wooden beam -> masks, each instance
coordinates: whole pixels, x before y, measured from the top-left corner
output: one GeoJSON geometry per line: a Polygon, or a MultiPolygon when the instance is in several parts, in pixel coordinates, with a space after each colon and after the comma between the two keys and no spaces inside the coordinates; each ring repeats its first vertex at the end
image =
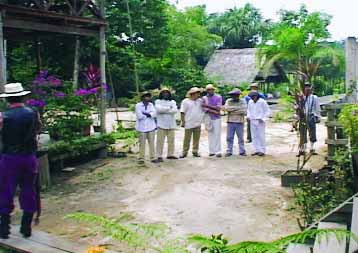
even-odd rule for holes
{"type": "Polygon", "coordinates": [[[47,11],[22,7],[12,5],[0,4],[0,10],[5,10],[7,13],[7,15],[12,15],[19,14],[22,16],[36,17],[41,18],[52,19],[56,19],[68,22],[72,22],[82,24],[88,24],[101,26],[103,25],[107,25],[107,22],[103,19],[87,18],[68,15],[63,14],[54,12],[47,11]]]}
{"type": "Polygon", "coordinates": [[[4,27],[9,28],[24,29],[36,31],[50,32],[57,33],[76,35],[87,36],[98,36],[98,32],[94,30],[82,28],[66,25],[55,25],[37,22],[20,20],[14,19],[9,19],[9,18],[4,20],[4,27]]]}

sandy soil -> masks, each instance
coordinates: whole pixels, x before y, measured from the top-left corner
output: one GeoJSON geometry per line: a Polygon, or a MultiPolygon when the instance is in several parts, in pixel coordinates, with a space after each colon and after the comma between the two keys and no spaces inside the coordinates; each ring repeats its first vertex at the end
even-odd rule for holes
{"type": "MultiPolygon", "coordinates": [[[[54,178],[55,186],[44,195],[44,206],[42,222],[38,229],[76,240],[89,240],[90,236],[88,229],[63,218],[67,214],[77,211],[85,211],[116,218],[122,213],[131,213],[139,223],[163,222],[171,227],[174,235],[179,236],[194,233],[200,233],[208,235],[222,233],[236,242],[246,240],[271,240],[298,231],[295,212],[292,208],[292,190],[280,186],[280,175],[288,169],[296,169],[297,137],[295,133],[289,133],[289,124],[276,124],[270,123],[267,128],[268,154],[265,158],[251,157],[211,158],[207,158],[207,134],[203,133],[201,143],[202,158],[189,157],[178,161],[167,161],[159,165],[148,164],[141,167],[137,166],[135,156],[122,159],[106,159],[104,165],[97,168],[103,161],[78,167],[74,172],[57,174],[54,178]]],[[[324,165],[324,155],[314,157],[307,167],[317,169],[324,165]]],[[[319,127],[319,147],[324,148],[325,129],[322,123],[319,127]]],[[[177,151],[181,149],[183,130],[177,131],[177,151]]],[[[222,134],[224,149],[225,133],[225,125],[222,134]]],[[[252,151],[251,144],[247,144],[248,154],[252,151]]],[[[100,240],[99,236],[90,240],[100,240]]]]}

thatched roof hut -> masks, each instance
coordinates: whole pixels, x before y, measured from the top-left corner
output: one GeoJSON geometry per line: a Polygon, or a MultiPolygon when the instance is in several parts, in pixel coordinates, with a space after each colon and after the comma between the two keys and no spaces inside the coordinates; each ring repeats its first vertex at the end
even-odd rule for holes
{"type": "Polygon", "coordinates": [[[209,77],[220,84],[238,86],[243,83],[249,83],[255,81],[260,81],[270,83],[276,83],[285,81],[287,79],[281,68],[277,65],[274,65],[267,75],[264,75],[262,71],[260,71],[258,61],[256,48],[248,48],[246,49],[232,49],[216,50],[205,68],[205,71],[209,77]]]}

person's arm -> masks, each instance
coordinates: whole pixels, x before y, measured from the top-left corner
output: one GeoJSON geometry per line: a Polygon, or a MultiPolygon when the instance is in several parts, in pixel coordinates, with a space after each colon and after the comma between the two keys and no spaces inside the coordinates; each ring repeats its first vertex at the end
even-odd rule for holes
{"type": "Polygon", "coordinates": [[[156,115],[156,110],[153,104],[151,103],[147,106],[149,106],[149,112],[148,112],[151,117],[155,117],[156,115]]]}
{"type": "Polygon", "coordinates": [[[239,106],[239,107],[238,111],[240,115],[246,116],[247,114],[247,106],[245,101],[242,101],[239,106]]]}
{"type": "Polygon", "coordinates": [[[321,108],[320,104],[319,99],[316,95],[314,98],[315,102],[314,107],[314,112],[315,116],[319,118],[320,120],[321,116],[321,108]]]}
{"type": "Polygon", "coordinates": [[[158,114],[165,113],[169,113],[171,109],[169,106],[166,106],[162,105],[160,101],[158,100],[156,100],[155,103],[155,107],[156,111],[158,114]]]}
{"type": "Polygon", "coordinates": [[[143,120],[147,118],[147,116],[143,114],[141,107],[140,103],[139,105],[138,103],[136,106],[136,116],[138,120],[143,120]]]}
{"type": "Polygon", "coordinates": [[[171,109],[170,107],[169,113],[174,114],[176,114],[178,112],[178,108],[176,102],[177,101],[172,100],[171,105],[171,109]]]}
{"type": "Polygon", "coordinates": [[[247,117],[250,121],[252,115],[251,108],[251,99],[248,104],[247,113],[247,117]]]}
{"type": "Polygon", "coordinates": [[[264,99],[262,103],[262,104],[264,111],[264,115],[262,120],[266,122],[267,120],[268,122],[270,115],[271,117],[271,111],[269,107],[267,102],[264,99]]]}

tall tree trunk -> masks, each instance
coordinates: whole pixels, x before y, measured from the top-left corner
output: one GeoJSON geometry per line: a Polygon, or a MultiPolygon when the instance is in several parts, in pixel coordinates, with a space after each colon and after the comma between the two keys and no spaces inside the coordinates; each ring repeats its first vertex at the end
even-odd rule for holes
{"type": "Polygon", "coordinates": [[[79,36],[76,36],[75,47],[74,65],[73,80],[73,85],[75,90],[79,89],[78,88],[78,83],[79,71],[79,67],[80,49],[80,40],[79,36]]]}

